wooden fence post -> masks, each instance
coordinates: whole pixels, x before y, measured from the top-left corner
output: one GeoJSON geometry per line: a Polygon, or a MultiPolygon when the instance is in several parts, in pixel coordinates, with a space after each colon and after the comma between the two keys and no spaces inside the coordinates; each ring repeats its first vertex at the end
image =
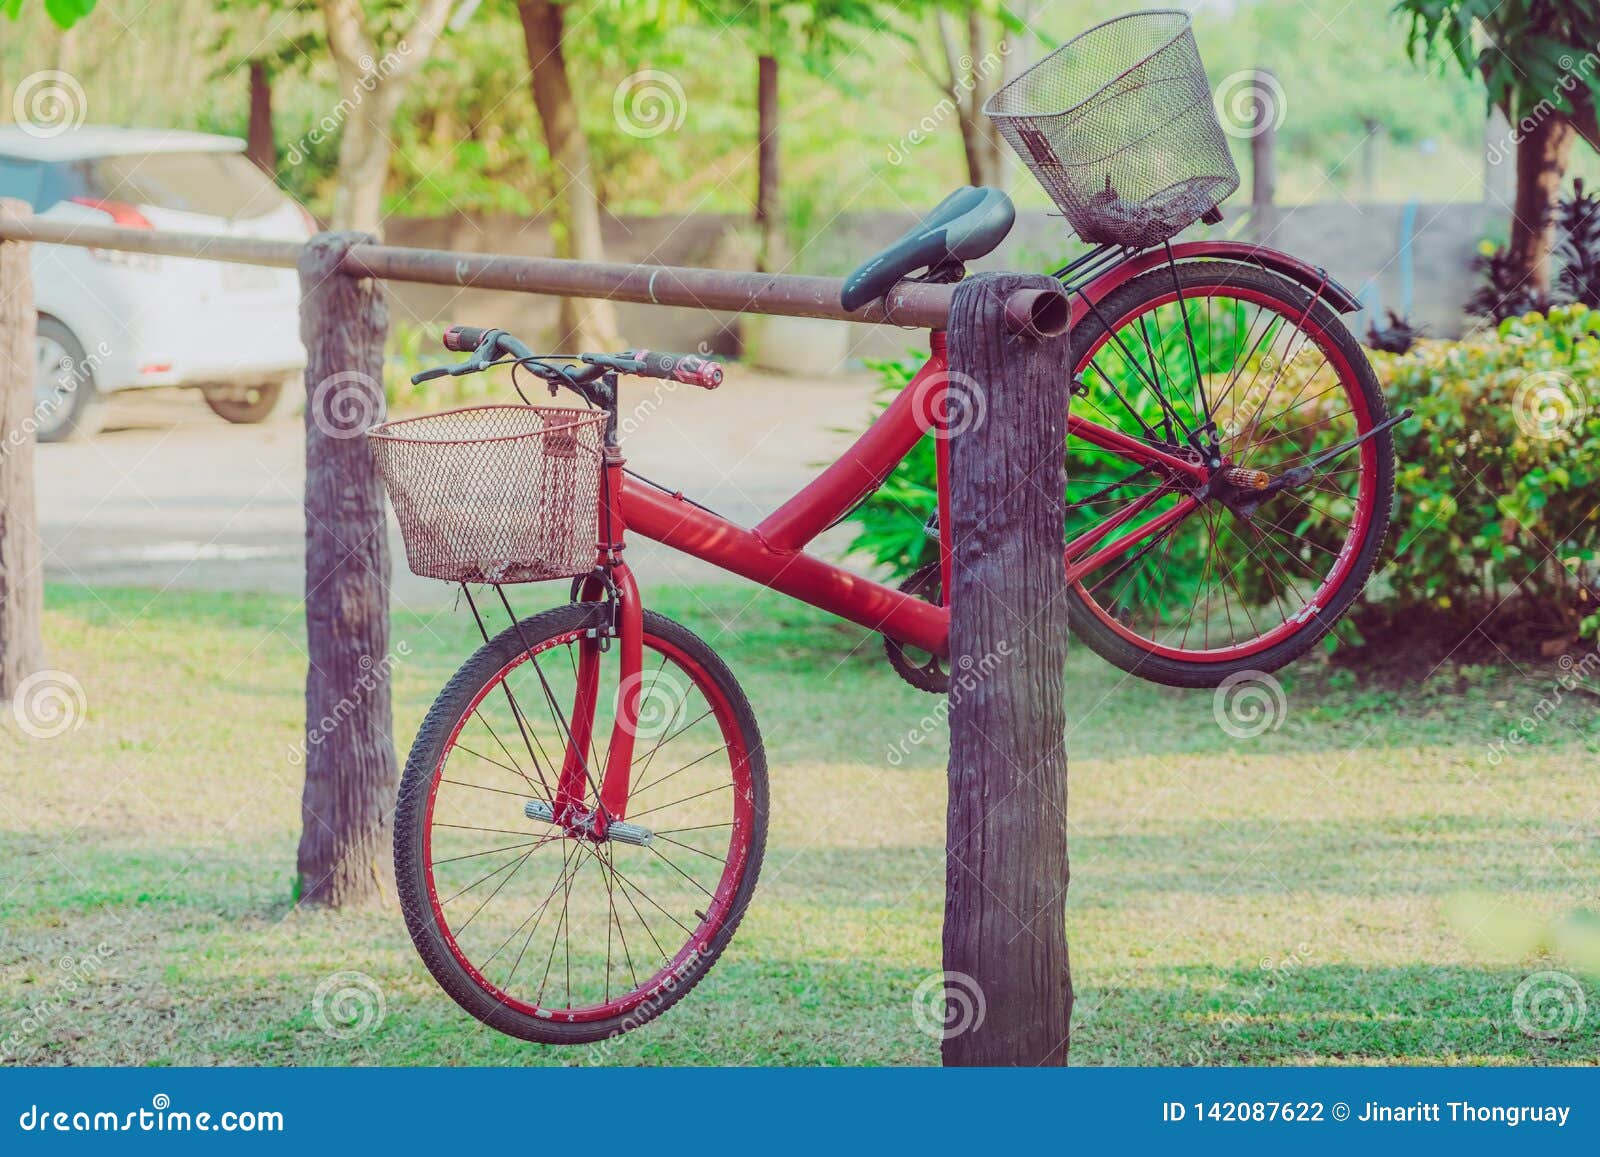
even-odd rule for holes
{"type": "Polygon", "coordinates": [[[1062,673],[1066,655],[1064,450],[1069,357],[1067,337],[1038,339],[1007,332],[1005,299],[1019,289],[1060,289],[1048,276],[982,273],[957,285],[949,318],[951,417],[951,528],[954,555],[951,588],[950,746],[944,963],[948,1008],[942,1054],[946,1065],[1038,1065],[1066,1063],[1072,996],[1064,918],[1068,873],[1066,834],[1067,773],[1062,673]]]}
{"type": "Polygon", "coordinates": [[[319,234],[307,245],[299,262],[302,339],[306,347],[306,611],[309,664],[306,687],[305,779],[298,870],[301,901],[341,907],[393,895],[391,835],[398,776],[392,729],[389,640],[389,558],[383,489],[364,433],[385,414],[382,375],[388,309],[375,282],[338,273],[339,260],[351,245],[371,239],[360,233],[319,234]]]}
{"type": "MultiPolygon", "coordinates": [[[[0,701],[10,700],[23,680],[43,668],[41,555],[37,532],[34,465],[35,449],[35,341],[36,315],[32,288],[30,243],[0,240],[0,701]]],[[[21,219],[31,214],[26,202],[0,198],[0,218],[21,219]]]]}

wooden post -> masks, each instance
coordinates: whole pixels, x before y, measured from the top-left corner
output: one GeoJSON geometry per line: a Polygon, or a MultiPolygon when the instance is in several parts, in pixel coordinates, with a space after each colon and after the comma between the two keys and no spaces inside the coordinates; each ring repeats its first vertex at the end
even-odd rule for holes
{"type": "MultiPolygon", "coordinates": [[[[36,364],[35,343],[36,315],[32,287],[30,246],[27,242],[0,241],[0,701],[10,700],[23,680],[43,668],[41,555],[37,531],[34,470],[36,414],[34,397],[36,364]]],[[[31,213],[26,202],[0,198],[0,219],[22,219],[31,213]]]]}
{"type": "Polygon", "coordinates": [[[1066,830],[1067,775],[1063,678],[1067,635],[1064,556],[1067,337],[1035,339],[1007,332],[1004,301],[1013,290],[1059,288],[1048,276],[981,273],[956,286],[948,328],[952,396],[951,529],[953,546],[947,888],[943,942],[947,1011],[943,1056],[946,1065],[1037,1065],[1066,1063],[1072,996],[1064,918],[1068,873],[1066,830]]]}
{"type": "Polygon", "coordinates": [[[1257,69],[1253,86],[1256,95],[1253,120],[1250,130],[1252,169],[1251,216],[1251,234],[1258,243],[1267,241],[1276,226],[1275,197],[1275,141],[1277,125],[1283,111],[1279,106],[1282,90],[1274,75],[1266,69],[1257,69]]]}
{"type": "Polygon", "coordinates": [[[307,349],[306,462],[306,608],[309,666],[306,687],[305,782],[298,867],[301,901],[340,907],[393,894],[391,836],[398,775],[392,730],[389,642],[389,559],[383,489],[364,434],[385,413],[382,377],[387,308],[375,282],[337,273],[338,263],[351,244],[370,239],[359,233],[318,234],[307,246],[300,261],[302,339],[307,349]]]}

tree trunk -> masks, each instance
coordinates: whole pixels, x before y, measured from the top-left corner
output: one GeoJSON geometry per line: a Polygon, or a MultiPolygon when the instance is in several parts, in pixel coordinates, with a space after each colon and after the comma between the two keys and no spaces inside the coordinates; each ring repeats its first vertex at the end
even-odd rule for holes
{"type": "Polygon", "coordinates": [[[1554,113],[1541,119],[1521,137],[1517,146],[1516,194],[1510,233],[1509,253],[1524,285],[1543,294],[1550,286],[1550,255],[1554,240],[1554,211],[1575,135],[1570,121],[1563,115],[1554,113]]]}
{"type": "Polygon", "coordinates": [[[249,64],[249,115],[246,154],[253,163],[269,176],[275,176],[277,163],[272,104],[272,78],[265,61],[252,59],[249,64]]]}
{"type": "Polygon", "coordinates": [[[949,321],[950,383],[953,404],[951,456],[950,740],[946,902],[943,948],[947,1007],[943,1055],[946,1065],[1034,1065],[1066,1063],[1072,998],[1063,911],[1068,881],[1066,830],[1067,772],[1062,672],[1066,656],[1064,445],[1068,396],[1057,368],[1069,363],[1066,337],[1034,341],[1006,333],[1004,298],[1018,288],[1053,288],[1050,279],[1036,275],[980,274],[957,285],[949,321]]]}
{"type": "MultiPolygon", "coordinates": [[[[605,260],[596,180],[563,55],[564,18],[561,6],[553,0],[517,0],[531,72],[532,93],[555,173],[556,194],[554,236],[557,256],[592,261],[605,260]]],[[[617,349],[622,347],[611,303],[598,300],[561,298],[556,349],[569,352],[617,349]]]]}
{"type": "Polygon", "coordinates": [[[368,239],[363,234],[321,234],[309,243],[300,261],[302,339],[307,349],[306,462],[306,604],[308,659],[303,828],[297,859],[301,902],[341,907],[392,895],[392,818],[399,777],[393,742],[390,690],[389,557],[383,490],[364,434],[384,413],[382,377],[387,310],[377,284],[336,273],[337,262],[350,245],[368,239]]]}
{"type": "MultiPolygon", "coordinates": [[[[972,64],[969,75],[970,90],[968,118],[974,123],[974,137],[981,178],[973,183],[1002,188],[1006,182],[1003,152],[1003,139],[988,117],[983,114],[983,107],[1003,78],[1003,52],[989,50],[988,22],[982,11],[975,4],[968,14],[969,54],[972,64]]],[[[996,42],[997,50],[1004,47],[1005,39],[1003,35],[996,42]]]]}
{"type": "Polygon", "coordinates": [[[787,248],[780,201],[779,170],[779,63],[774,55],[761,55],[758,59],[757,107],[758,111],[758,169],[755,219],[759,233],[758,271],[782,270],[787,262],[787,248]]]}
{"type": "Polygon", "coordinates": [[[386,124],[380,124],[358,107],[349,116],[342,128],[331,217],[332,228],[337,231],[351,230],[382,237],[382,199],[391,153],[386,124]]]}
{"type": "MultiPolygon", "coordinates": [[[[28,242],[0,242],[0,701],[10,700],[23,680],[43,668],[41,556],[37,533],[34,472],[35,372],[35,313],[28,242]]],[[[26,218],[31,210],[25,202],[0,198],[0,219],[26,218]]]]}
{"type": "Polygon", "coordinates": [[[1250,127],[1252,171],[1250,234],[1257,243],[1266,243],[1276,229],[1275,193],[1276,189],[1276,131],[1279,111],[1265,95],[1279,92],[1278,82],[1270,71],[1257,68],[1253,85],[1258,97],[1254,104],[1254,116],[1250,127]]]}
{"type": "Polygon", "coordinates": [[[389,131],[409,81],[427,61],[449,17],[454,0],[421,0],[404,6],[412,19],[407,27],[395,30],[393,50],[384,53],[367,28],[368,14],[362,0],[321,0],[329,48],[336,64],[342,91],[336,115],[342,124],[332,219],[335,230],[355,229],[381,236],[381,205],[391,151],[389,131]]]}
{"type": "Polygon", "coordinates": [[[975,5],[968,8],[965,31],[966,51],[962,52],[953,20],[947,12],[940,10],[935,17],[945,61],[946,77],[945,92],[954,108],[962,138],[969,181],[972,185],[1001,187],[1006,180],[1001,136],[981,110],[1004,76],[1003,55],[990,53],[987,46],[987,28],[985,14],[975,5]]]}

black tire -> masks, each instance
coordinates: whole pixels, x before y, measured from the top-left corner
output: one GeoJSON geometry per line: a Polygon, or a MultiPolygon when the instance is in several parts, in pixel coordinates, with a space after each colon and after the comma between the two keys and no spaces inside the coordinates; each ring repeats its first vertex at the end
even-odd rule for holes
{"type": "Polygon", "coordinates": [[[53,317],[41,315],[37,323],[37,340],[42,358],[47,344],[60,351],[64,381],[48,401],[35,401],[35,435],[39,442],[52,443],[92,437],[102,428],[104,417],[103,399],[96,389],[92,369],[81,343],[67,327],[53,317]]]}
{"type": "Polygon", "coordinates": [[[203,387],[202,392],[209,409],[231,424],[258,424],[266,421],[276,412],[285,391],[285,384],[282,380],[255,384],[245,387],[203,387]]]}
{"type": "Polygon", "coordinates": [[[395,820],[395,863],[398,891],[409,932],[423,962],[447,994],[472,1016],[502,1033],[542,1044],[583,1044],[609,1038],[654,1019],[681,1000],[705,976],[731,940],[749,904],[762,865],[767,829],[768,785],[764,750],[755,717],[734,676],[711,648],[686,628],[651,611],[644,611],[645,638],[664,640],[689,656],[711,680],[731,710],[747,753],[752,819],[746,858],[725,917],[708,944],[695,946],[692,962],[676,973],[672,986],[655,992],[637,1008],[609,1019],[566,1024],[550,1016],[528,1014],[496,998],[476,981],[449,947],[436,919],[429,887],[429,865],[423,861],[424,834],[435,773],[458,721],[489,684],[528,647],[537,653],[545,642],[602,623],[602,608],[596,603],[572,603],[522,620],[482,646],[456,673],[427,714],[411,750],[401,784],[395,820]]]}
{"type": "MultiPolygon", "coordinates": [[[[1387,430],[1372,438],[1377,458],[1375,507],[1352,568],[1327,605],[1316,609],[1297,631],[1250,657],[1218,661],[1180,659],[1147,650],[1107,625],[1083,597],[1081,584],[1068,584],[1069,622],[1072,633],[1108,662],[1140,678],[1183,688],[1216,687],[1230,677],[1247,672],[1273,672],[1303,655],[1331,630],[1359,595],[1383,548],[1393,504],[1395,470],[1392,438],[1387,430]]],[[[1326,338],[1353,371],[1346,383],[1364,398],[1373,426],[1388,418],[1383,392],[1360,344],[1323,300],[1313,302],[1311,293],[1297,283],[1250,264],[1212,261],[1177,265],[1179,287],[1184,291],[1226,283],[1226,287],[1252,290],[1273,299],[1293,316],[1305,316],[1326,338]]],[[[1106,332],[1108,322],[1112,327],[1173,290],[1172,269],[1163,266],[1136,278],[1107,295],[1073,332],[1074,357],[1080,359],[1106,332]]],[[[1074,378],[1086,368],[1076,364],[1074,378]]]]}

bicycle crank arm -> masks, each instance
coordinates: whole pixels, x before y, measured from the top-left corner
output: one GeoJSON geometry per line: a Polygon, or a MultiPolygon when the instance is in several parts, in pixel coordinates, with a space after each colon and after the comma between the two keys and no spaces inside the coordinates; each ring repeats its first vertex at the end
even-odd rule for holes
{"type": "MultiPolygon", "coordinates": [[[[642,847],[650,846],[654,838],[654,832],[642,826],[621,821],[611,821],[605,828],[607,838],[619,842],[642,847]]],[[[528,818],[548,823],[555,823],[553,810],[550,804],[544,801],[535,800],[525,803],[524,814],[528,818]]]]}

